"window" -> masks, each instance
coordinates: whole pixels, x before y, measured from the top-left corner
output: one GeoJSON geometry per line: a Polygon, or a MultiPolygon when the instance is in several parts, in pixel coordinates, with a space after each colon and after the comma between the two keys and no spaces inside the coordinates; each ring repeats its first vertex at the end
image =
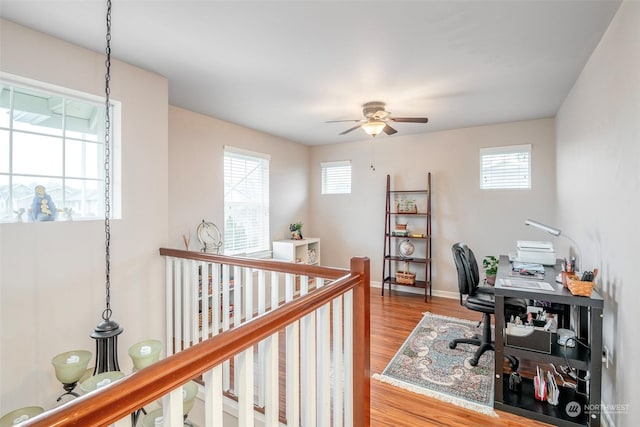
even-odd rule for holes
{"type": "MultiPolygon", "coordinates": [[[[70,95],[70,91],[63,89],[48,90],[0,80],[0,222],[35,221],[44,219],[67,220],[104,218],[104,104],[99,97],[70,95]],[[46,199],[52,215],[37,217],[43,207],[38,202],[46,199]],[[49,198],[35,199],[36,190],[43,186],[49,198]]],[[[114,104],[112,126],[119,119],[114,104]]],[[[112,141],[116,139],[112,134],[112,141]]]]}
{"type": "Polygon", "coordinates": [[[225,147],[224,156],[224,254],[230,255],[270,250],[269,231],[269,156],[263,154],[251,152],[231,147],[225,147]]]}
{"type": "Polygon", "coordinates": [[[325,162],[321,163],[321,178],[322,184],[321,194],[351,194],[351,160],[346,160],[344,161],[339,161],[325,162]]]}
{"type": "Polygon", "coordinates": [[[531,145],[522,145],[497,147],[483,148],[480,149],[480,189],[531,189],[531,145]]]}

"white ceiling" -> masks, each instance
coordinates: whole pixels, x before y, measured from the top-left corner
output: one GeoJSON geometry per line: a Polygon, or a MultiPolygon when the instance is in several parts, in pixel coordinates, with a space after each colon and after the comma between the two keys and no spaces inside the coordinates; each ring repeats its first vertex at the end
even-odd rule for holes
{"type": "MultiPolygon", "coordinates": [[[[383,101],[395,116],[429,116],[429,124],[393,123],[400,135],[554,116],[618,8],[619,1],[588,0],[418,1],[291,1],[187,1],[113,0],[112,25],[112,57],[168,77],[170,104],[309,145],[337,143],[368,138],[360,129],[343,136],[337,136],[352,123],[324,123],[328,120],[362,118],[361,105],[368,101],[383,101]]],[[[104,52],[106,0],[0,0],[1,17],[96,51],[104,52]]],[[[117,76],[113,76],[112,87],[117,86],[117,76]]],[[[395,138],[382,134],[377,138],[395,138]]]]}

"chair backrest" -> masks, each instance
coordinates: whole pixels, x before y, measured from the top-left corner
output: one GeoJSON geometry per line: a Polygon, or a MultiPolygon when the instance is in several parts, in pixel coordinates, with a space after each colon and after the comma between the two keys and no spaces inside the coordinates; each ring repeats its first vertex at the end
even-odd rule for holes
{"type": "Polygon", "coordinates": [[[461,301],[462,301],[462,295],[468,295],[474,293],[479,283],[479,270],[475,256],[472,250],[464,243],[457,243],[452,246],[452,251],[458,275],[458,282],[461,301]]]}

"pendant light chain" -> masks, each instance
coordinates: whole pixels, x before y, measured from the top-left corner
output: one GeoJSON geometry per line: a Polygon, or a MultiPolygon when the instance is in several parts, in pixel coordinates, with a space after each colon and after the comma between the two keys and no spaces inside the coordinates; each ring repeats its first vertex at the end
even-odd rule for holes
{"type": "Polygon", "coordinates": [[[111,183],[110,174],[110,133],[111,129],[110,110],[110,83],[111,49],[110,45],[111,39],[111,0],[107,0],[107,5],[106,24],[107,28],[106,37],[106,59],[105,64],[106,68],[105,81],[105,163],[104,163],[105,177],[105,272],[106,305],[102,315],[103,320],[109,322],[112,312],[110,305],[110,212],[111,208],[110,203],[110,187],[111,183]]]}

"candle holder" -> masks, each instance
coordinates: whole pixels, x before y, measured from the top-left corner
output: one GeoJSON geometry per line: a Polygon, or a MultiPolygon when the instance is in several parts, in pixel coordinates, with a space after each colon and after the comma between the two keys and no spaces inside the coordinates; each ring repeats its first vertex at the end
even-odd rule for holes
{"type": "Polygon", "coordinates": [[[58,403],[64,395],[71,395],[76,397],[80,396],[73,391],[78,383],[87,370],[87,366],[92,356],[91,352],[84,350],[75,350],[62,353],[56,356],[51,360],[54,367],[56,377],[63,385],[65,392],[56,399],[58,403]]]}

